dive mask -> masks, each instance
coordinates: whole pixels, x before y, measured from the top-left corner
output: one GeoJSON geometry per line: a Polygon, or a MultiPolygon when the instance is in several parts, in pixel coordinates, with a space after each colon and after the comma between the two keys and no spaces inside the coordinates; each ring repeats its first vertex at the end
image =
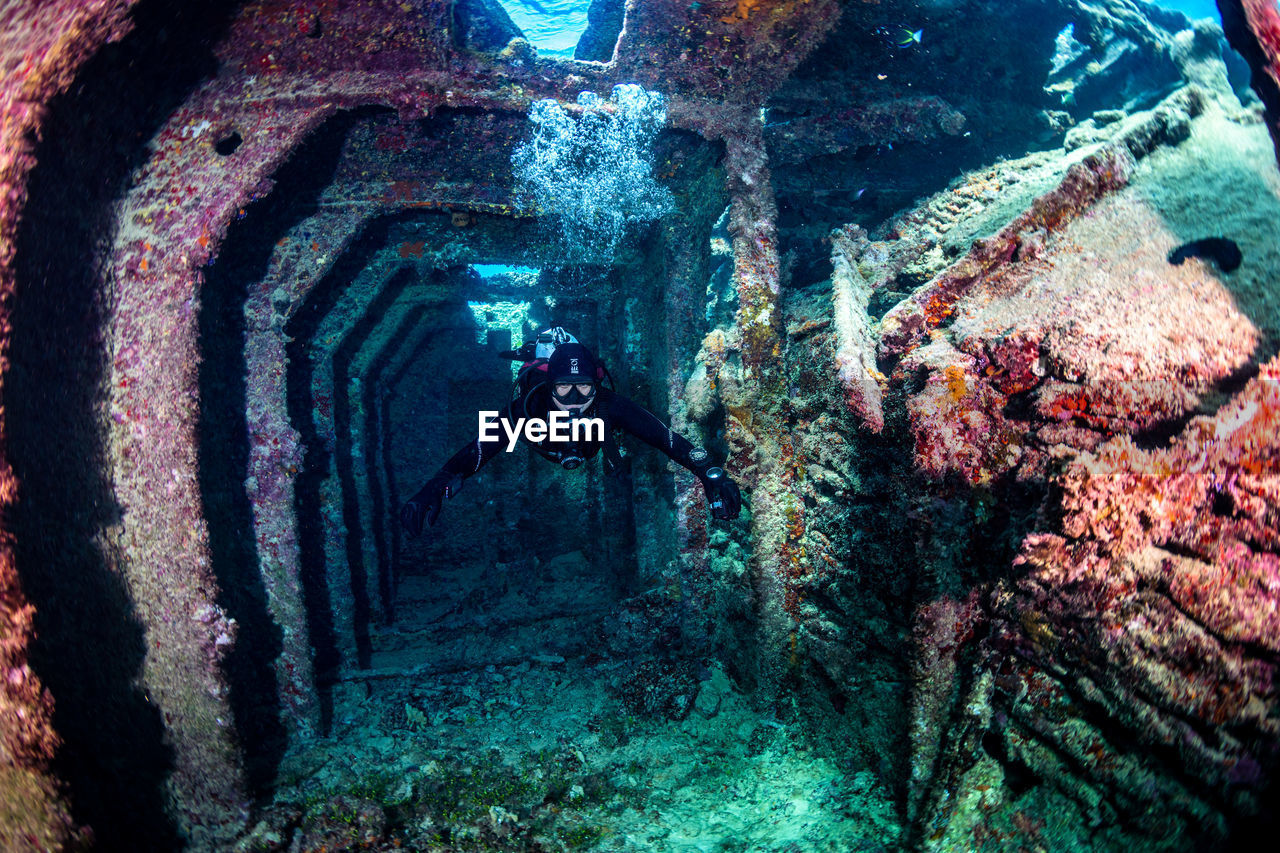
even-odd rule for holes
{"type": "Polygon", "coordinates": [[[558,409],[568,412],[575,416],[579,415],[592,405],[596,394],[596,386],[594,382],[571,381],[557,381],[551,385],[552,400],[558,409]]]}

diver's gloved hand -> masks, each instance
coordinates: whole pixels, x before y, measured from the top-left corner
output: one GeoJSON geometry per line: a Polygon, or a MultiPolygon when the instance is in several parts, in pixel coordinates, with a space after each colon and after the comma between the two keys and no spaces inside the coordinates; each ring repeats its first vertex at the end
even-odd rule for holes
{"type": "Polygon", "coordinates": [[[741,512],[741,495],[737,485],[720,467],[711,467],[699,473],[698,476],[704,487],[708,504],[713,518],[725,520],[736,519],[741,512]]]}
{"type": "Polygon", "coordinates": [[[460,489],[461,477],[451,478],[445,475],[436,475],[424,487],[404,504],[400,512],[400,521],[405,530],[413,536],[419,536],[425,523],[429,526],[435,523],[441,510],[443,498],[453,496],[460,489]]]}

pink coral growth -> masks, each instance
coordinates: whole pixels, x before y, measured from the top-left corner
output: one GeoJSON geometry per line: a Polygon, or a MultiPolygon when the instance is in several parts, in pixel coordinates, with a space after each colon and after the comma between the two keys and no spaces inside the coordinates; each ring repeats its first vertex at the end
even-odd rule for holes
{"type": "Polygon", "coordinates": [[[9,373],[9,340],[15,281],[13,263],[17,230],[26,200],[27,179],[35,163],[32,147],[42,134],[49,101],[68,87],[83,64],[105,44],[123,37],[131,29],[129,0],[104,0],[88,3],[71,0],[53,0],[41,3],[8,3],[0,16],[0,674],[0,784],[10,794],[25,795],[20,814],[6,814],[0,826],[0,843],[10,849],[61,849],[74,834],[68,811],[48,766],[60,742],[52,727],[53,701],[26,662],[34,613],[21,588],[14,560],[10,512],[18,487],[8,461],[5,435],[4,379],[9,373]]]}
{"type": "MultiPolygon", "coordinates": [[[[1275,531],[1280,503],[1280,365],[1273,361],[1215,416],[1195,418],[1168,449],[1144,450],[1122,436],[1071,462],[1061,475],[1065,536],[1041,533],[1028,537],[1017,561],[1027,572],[1014,588],[998,595],[996,636],[1033,664],[1034,684],[1062,683],[1105,707],[1143,743],[1175,749],[1191,772],[1217,785],[1231,809],[1249,813],[1257,807],[1250,790],[1264,778],[1255,768],[1272,767],[1280,753],[1280,726],[1265,712],[1279,665],[1280,542],[1275,531]]],[[[1140,758],[1111,744],[1095,750],[1086,742],[1068,742],[1044,729],[1096,776],[1140,799],[1147,789],[1136,782],[1140,758]]],[[[1192,812],[1198,793],[1163,793],[1192,812]]]]}
{"type": "Polygon", "coordinates": [[[881,328],[881,355],[901,355],[920,341],[929,330],[937,328],[954,313],[956,303],[978,282],[1013,259],[1026,235],[1041,231],[1051,232],[1062,228],[1103,195],[1126,185],[1133,166],[1132,157],[1121,148],[1106,148],[1070,168],[1058,188],[1036,199],[1030,209],[990,238],[976,242],[968,256],[950,267],[909,299],[902,302],[883,318],[881,328]]]}

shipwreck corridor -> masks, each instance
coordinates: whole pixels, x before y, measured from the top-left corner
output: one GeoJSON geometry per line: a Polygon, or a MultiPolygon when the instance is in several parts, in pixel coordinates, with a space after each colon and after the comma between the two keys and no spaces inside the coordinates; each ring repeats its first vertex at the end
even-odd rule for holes
{"type": "Polygon", "coordinates": [[[1222,0],[1223,26],[1136,0],[1027,0],[1023,16],[984,0],[593,1],[573,45],[540,49],[496,0],[183,3],[140,1],[0,3],[0,662],[0,849],[378,850],[1181,851],[1225,848],[1275,826],[1280,762],[1280,310],[1280,186],[1268,62],[1255,34],[1280,25],[1274,4],[1222,0]],[[403,532],[397,511],[512,393],[515,363],[500,355],[558,324],[592,347],[620,391],[713,455],[743,488],[742,516],[714,522],[698,481],[654,449],[624,438],[626,476],[608,477],[599,458],[566,472],[520,446],[468,480],[422,537],[403,532]]]}
{"type": "MultiPolygon", "coordinates": [[[[705,626],[685,626],[664,602],[680,600],[680,551],[689,547],[679,504],[693,482],[653,450],[628,456],[625,479],[605,478],[598,458],[570,475],[522,449],[499,457],[447,507],[429,535],[408,540],[396,522],[399,507],[456,449],[474,439],[478,409],[498,409],[511,398],[515,364],[499,356],[551,325],[564,325],[595,349],[618,389],[670,421],[670,394],[681,389],[709,318],[730,319],[736,294],[712,239],[725,240],[723,149],[685,131],[665,130],[653,143],[678,202],[661,223],[633,230],[616,250],[566,265],[560,225],[529,215],[510,191],[512,150],[527,135],[525,114],[495,109],[444,109],[407,121],[383,106],[339,111],[314,127],[245,201],[199,272],[199,294],[156,308],[119,298],[114,275],[59,263],[55,230],[97,247],[111,240],[113,198],[96,199],[103,216],[67,219],[63,183],[88,182],[75,156],[41,156],[19,245],[24,294],[15,315],[37,338],[14,337],[14,395],[41,405],[12,407],[11,439],[25,493],[14,517],[32,595],[45,599],[33,661],[59,700],[60,763],[77,815],[107,847],[126,846],[131,833],[177,839],[161,790],[182,763],[162,730],[185,724],[208,728],[203,736],[243,744],[244,796],[270,794],[289,744],[342,733],[353,686],[418,683],[539,661],[687,656],[708,647],[705,626]],[[184,607],[169,585],[181,571],[167,551],[137,564],[138,534],[122,533],[119,481],[161,463],[150,430],[172,430],[173,411],[150,417],[159,400],[125,400],[136,375],[193,371],[195,446],[179,453],[194,482],[172,467],[160,492],[138,492],[134,504],[186,539],[201,525],[207,533],[207,582],[184,607]],[[162,667],[210,666],[194,702],[214,701],[215,712],[165,710],[138,681],[148,659],[170,653],[162,667]],[[151,353],[142,340],[174,323],[191,325],[189,363],[151,353]],[[118,827],[109,816],[125,808],[148,816],[134,828],[118,827]],[[127,790],[104,786],[103,771],[141,781],[127,790]],[[182,624],[214,628],[192,648],[182,624]],[[671,301],[688,303],[699,317],[669,311],[671,301]],[[54,406],[39,389],[63,388],[54,406]],[[102,747],[104,709],[113,746],[102,747]],[[719,277],[709,308],[704,283],[719,277]],[[105,402],[105,421],[88,413],[105,402]]],[[[685,433],[723,455],[722,410],[685,433]]],[[[218,158],[238,157],[253,143],[227,127],[212,145],[218,158]]],[[[145,241],[129,273],[150,272],[164,249],[145,241]]],[[[215,797],[211,809],[248,808],[215,797]]],[[[196,787],[236,781],[201,777],[196,787]]]]}

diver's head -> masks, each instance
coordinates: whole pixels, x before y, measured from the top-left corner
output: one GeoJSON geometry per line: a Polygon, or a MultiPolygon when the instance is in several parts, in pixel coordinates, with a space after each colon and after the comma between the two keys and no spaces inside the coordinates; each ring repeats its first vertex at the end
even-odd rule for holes
{"type": "Polygon", "coordinates": [[[594,403],[598,386],[598,368],[595,358],[587,348],[576,342],[558,345],[548,361],[548,376],[550,383],[552,404],[558,409],[576,417],[583,415],[594,403]]]}

